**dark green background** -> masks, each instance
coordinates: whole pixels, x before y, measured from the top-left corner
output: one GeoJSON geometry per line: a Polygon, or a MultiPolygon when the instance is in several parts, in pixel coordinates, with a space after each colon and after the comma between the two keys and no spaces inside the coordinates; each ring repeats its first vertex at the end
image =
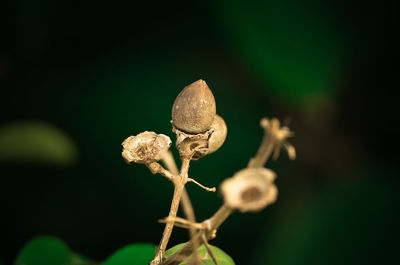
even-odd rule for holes
{"type": "MultiPolygon", "coordinates": [[[[184,86],[201,78],[206,81],[215,95],[218,112],[228,124],[228,137],[223,147],[216,153],[192,163],[189,174],[206,186],[216,186],[245,166],[256,151],[262,136],[259,121],[263,116],[277,117],[288,122],[297,135],[290,141],[297,147],[298,159],[292,163],[283,152],[279,160],[266,165],[278,173],[279,200],[275,204],[256,214],[234,214],[222,227],[212,243],[226,251],[239,264],[281,265],[298,264],[383,264],[395,258],[398,247],[396,232],[398,209],[398,126],[396,112],[398,106],[393,79],[392,56],[395,9],[392,1],[358,1],[276,0],[244,2],[226,0],[170,3],[108,1],[9,1],[1,18],[5,25],[0,46],[0,130],[22,121],[42,122],[54,126],[71,141],[76,151],[57,161],[52,154],[41,156],[20,143],[1,142],[0,177],[1,224],[0,229],[0,263],[12,264],[18,251],[29,238],[39,235],[54,235],[64,240],[75,250],[95,260],[103,260],[118,248],[133,242],[158,243],[164,226],[156,222],[167,215],[173,186],[160,176],[153,175],[142,165],[127,166],[121,157],[121,143],[128,136],[148,129],[174,138],[170,124],[170,110],[176,96],[184,86]],[[17,156],[6,156],[18,148],[17,156]]],[[[188,184],[198,220],[208,218],[221,204],[221,197],[188,184]]],[[[169,246],[188,240],[187,231],[175,229],[169,246]]],[[[29,131],[20,128],[21,137],[28,137],[29,131]]]]}

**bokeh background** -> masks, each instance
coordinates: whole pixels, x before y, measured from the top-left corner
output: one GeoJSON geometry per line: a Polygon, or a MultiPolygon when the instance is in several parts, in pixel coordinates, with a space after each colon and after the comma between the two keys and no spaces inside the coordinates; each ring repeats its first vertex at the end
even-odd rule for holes
{"type": "MultiPolygon", "coordinates": [[[[278,117],[297,133],[291,141],[297,148],[298,159],[292,163],[283,152],[278,161],[269,161],[267,166],[278,173],[279,200],[259,214],[234,214],[222,227],[213,243],[227,252],[239,264],[259,265],[324,264],[384,264],[396,258],[398,247],[398,151],[397,93],[395,93],[392,51],[396,12],[393,1],[320,1],[316,0],[216,1],[155,2],[18,0],[8,2],[1,17],[4,27],[0,49],[0,194],[1,210],[0,243],[0,264],[12,264],[19,250],[29,238],[40,235],[53,235],[62,239],[73,249],[99,262],[126,244],[140,242],[158,244],[164,226],[156,221],[167,215],[173,187],[166,179],[150,173],[143,165],[126,165],[121,157],[121,143],[128,136],[148,129],[175,138],[171,131],[170,110],[176,96],[184,86],[201,78],[207,82],[215,95],[218,113],[226,120],[229,132],[224,146],[216,153],[192,163],[190,174],[204,185],[216,186],[242,168],[255,153],[263,135],[258,122],[263,117],[278,117]]],[[[189,184],[188,188],[199,220],[209,217],[222,203],[221,197],[189,184]]],[[[169,246],[188,240],[187,230],[175,229],[169,246]]]]}

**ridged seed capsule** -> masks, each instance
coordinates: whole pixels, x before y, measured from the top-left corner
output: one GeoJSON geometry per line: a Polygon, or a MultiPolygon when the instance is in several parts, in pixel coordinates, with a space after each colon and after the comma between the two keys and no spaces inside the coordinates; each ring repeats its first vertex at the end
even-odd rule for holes
{"type": "Polygon", "coordinates": [[[200,79],[184,88],[177,97],[172,108],[172,122],[175,127],[185,132],[195,134],[204,132],[210,129],[211,124],[213,123],[216,112],[216,105],[214,97],[211,91],[204,80],[200,79]]]}

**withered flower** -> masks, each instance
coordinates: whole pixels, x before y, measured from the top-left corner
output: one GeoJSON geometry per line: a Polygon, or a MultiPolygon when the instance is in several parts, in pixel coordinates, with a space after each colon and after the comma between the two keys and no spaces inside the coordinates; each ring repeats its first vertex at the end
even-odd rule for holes
{"type": "Polygon", "coordinates": [[[268,133],[271,137],[271,141],[275,145],[273,157],[275,159],[277,159],[280,153],[280,150],[283,146],[287,151],[290,159],[292,159],[292,160],[296,158],[296,152],[294,146],[290,144],[287,140],[288,138],[293,136],[294,134],[288,127],[284,126],[281,127],[279,120],[275,118],[271,119],[263,118],[260,123],[261,127],[263,127],[268,133]]]}
{"type": "Polygon", "coordinates": [[[122,155],[126,162],[130,163],[133,162],[141,164],[146,164],[157,161],[161,160],[164,153],[168,150],[172,143],[169,137],[163,134],[157,134],[153,132],[145,131],[135,136],[131,136],[124,140],[122,144],[123,148],[122,155]]]}
{"type": "Polygon", "coordinates": [[[273,182],[277,175],[271,170],[264,168],[247,168],[238,172],[231,178],[225,180],[221,185],[221,192],[224,198],[225,204],[232,209],[237,209],[242,212],[252,212],[259,211],[276,200],[277,196],[277,189],[273,182]]]}

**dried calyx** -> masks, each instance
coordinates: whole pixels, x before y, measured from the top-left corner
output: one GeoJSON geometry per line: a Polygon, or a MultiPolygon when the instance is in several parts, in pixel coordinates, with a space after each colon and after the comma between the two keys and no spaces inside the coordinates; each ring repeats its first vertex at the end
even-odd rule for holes
{"type": "Polygon", "coordinates": [[[224,198],[225,204],[232,209],[237,209],[242,212],[250,212],[259,211],[275,201],[277,197],[277,189],[273,182],[277,175],[271,170],[264,168],[247,168],[238,172],[231,178],[225,180],[221,185],[221,192],[224,198]]]}
{"type": "Polygon", "coordinates": [[[181,157],[185,157],[192,160],[196,160],[204,156],[208,153],[208,141],[213,131],[209,130],[203,133],[193,134],[186,133],[180,130],[173,126],[173,131],[177,137],[176,142],[176,146],[179,152],[181,157]]]}
{"type": "Polygon", "coordinates": [[[172,143],[169,137],[165,135],[161,134],[157,134],[153,132],[145,131],[135,136],[131,136],[124,140],[122,144],[123,148],[122,155],[126,162],[131,163],[148,164],[157,161],[161,160],[164,154],[168,150],[172,143]]]}

